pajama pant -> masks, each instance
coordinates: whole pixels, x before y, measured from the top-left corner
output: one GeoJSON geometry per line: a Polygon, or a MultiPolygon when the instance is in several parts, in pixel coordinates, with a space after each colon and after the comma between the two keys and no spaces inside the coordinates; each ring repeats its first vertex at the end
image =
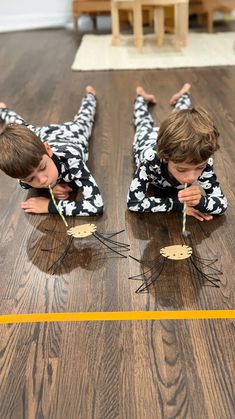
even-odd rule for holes
{"type": "Polygon", "coordinates": [[[6,108],[1,110],[1,119],[5,121],[8,124],[12,123],[23,124],[37,135],[43,142],[47,141],[54,149],[61,152],[67,148],[72,147],[74,143],[78,154],[80,150],[80,155],[75,154],[75,157],[81,158],[85,163],[88,158],[88,143],[91,133],[95,115],[96,107],[96,98],[91,93],[87,93],[82,100],[81,106],[74,118],[73,121],[62,124],[51,124],[46,126],[38,127],[31,124],[27,124],[24,119],[11,110],[6,108]]]}
{"type": "MultiPolygon", "coordinates": [[[[134,104],[133,120],[136,131],[134,137],[133,148],[134,160],[137,167],[143,159],[144,152],[150,148],[155,149],[159,127],[155,127],[153,119],[149,111],[148,106],[148,102],[145,101],[143,97],[139,95],[136,98],[134,104]]],[[[178,110],[187,109],[191,107],[191,101],[189,93],[184,93],[177,101],[173,109],[173,113],[178,110]]]]}
{"type": "Polygon", "coordinates": [[[82,100],[80,108],[77,113],[74,117],[73,121],[62,124],[51,124],[47,126],[39,127],[35,128],[35,132],[43,141],[47,141],[51,145],[55,144],[55,146],[62,145],[62,142],[65,148],[67,144],[71,146],[74,144],[78,145],[82,152],[82,158],[85,163],[88,159],[88,147],[89,139],[91,135],[96,109],[96,98],[92,94],[87,93],[82,100]]]}

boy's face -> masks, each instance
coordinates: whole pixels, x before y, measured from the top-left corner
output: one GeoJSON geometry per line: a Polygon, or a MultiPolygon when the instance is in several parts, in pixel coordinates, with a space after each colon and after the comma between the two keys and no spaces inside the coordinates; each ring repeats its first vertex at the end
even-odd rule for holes
{"type": "Polygon", "coordinates": [[[22,179],[20,180],[28,184],[32,187],[37,189],[40,188],[48,188],[48,186],[54,187],[57,181],[58,177],[59,174],[56,166],[51,157],[53,153],[51,149],[48,144],[45,143],[45,147],[48,154],[44,154],[37,168],[35,168],[27,178],[22,179]]]}
{"type": "Polygon", "coordinates": [[[191,184],[197,180],[206,166],[208,162],[208,160],[197,165],[182,162],[180,163],[175,163],[171,161],[168,161],[168,171],[170,175],[174,178],[181,184],[191,184]]]}

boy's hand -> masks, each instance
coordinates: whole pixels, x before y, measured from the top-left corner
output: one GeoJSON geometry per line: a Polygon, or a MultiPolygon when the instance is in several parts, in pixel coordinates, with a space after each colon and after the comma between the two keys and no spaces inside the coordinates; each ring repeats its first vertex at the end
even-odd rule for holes
{"type": "Polygon", "coordinates": [[[36,214],[48,213],[49,211],[48,212],[49,199],[44,197],[33,197],[22,203],[21,204],[21,208],[27,213],[38,213],[36,214]]]}
{"type": "Polygon", "coordinates": [[[179,201],[182,203],[186,202],[187,206],[193,207],[199,204],[201,199],[202,194],[201,191],[200,187],[196,185],[193,185],[183,190],[179,191],[178,196],[179,201]]]}
{"type": "Polygon", "coordinates": [[[188,216],[192,216],[200,221],[204,221],[204,220],[208,221],[214,218],[213,217],[211,214],[203,213],[196,209],[192,207],[187,207],[186,212],[186,213],[188,216]]]}
{"type": "Polygon", "coordinates": [[[68,199],[69,197],[70,192],[72,192],[72,188],[66,183],[62,183],[55,186],[52,190],[54,195],[56,199],[61,200],[68,199]]]}

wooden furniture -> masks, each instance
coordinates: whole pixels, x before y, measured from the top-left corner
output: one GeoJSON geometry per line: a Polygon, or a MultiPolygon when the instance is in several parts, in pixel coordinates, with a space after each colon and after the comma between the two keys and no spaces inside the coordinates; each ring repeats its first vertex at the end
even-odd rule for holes
{"type": "Polygon", "coordinates": [[[137,43],[137,33],[135,11],[135,0],[111,0],[111,6],[112,28],[112,46],[116,46],[120,38],[120,12],[125,11],[129,13],[131,11],[133,15],[132,24],[133,25],[134,39],[135,46],[137,46],[136,41],[137,43]]]}
{"type": "MultiPolygon", "coordinates": [[[[112,44],[113,46],[117,45],[118,41],[120,37],[120,24],[122,20],[122,16],[125,14],[128,18],[128,22],[132,25],[134,34],[134,41],[136,46],[137,39],[137,35],[138,31],[136,25],[136,19],[134,18],[135,10],[135,0],[111,0],[111,5],[112,27],[112,44]]],[[[151,7],[146,6],[141,9],[143,23],[147,23],[151,25],[153,18],[153,12],[151,7]]]]}
{"type": "Polygon", "coordinates": [[[97,15],[109,13],[111,12],[111,1],[109,0],[73,0],[72,6],[73,10],[74,29],[77,31],[77,22],[80,15],[86,13],[90,14],[92,17],[96,17],[97,15]]]}
{"type": "Polygon", "coordinates": [[[111,12],[112,14],[112,45],[116,45],[120,36],[119,17],[119,12],[125,8],[129,9],[131,8],[133,12],[133,22],[134,42],[136,47],[141,51],[143,47],[143,31],[142,8],[151,6],[153,8],[154,26],[154,30],[156,37],[157,44],[160,46],[163,42],[165,30],[164,21],[164,8],[168,6],[174,6],[174,24],[175,44],[177,49],[179,49],[181,45],[185,45],[186,43],[188,31],[188,6],[189,0],[116,0],[112,0],[111,12]]]}
{"type": "Polygon", "coordinates": [[[208,32],[210,33],[213,32],[213,15],[215,11],[229,12],[235,9],[235,0],[190,0],[189,7],[189,13],[190,15],[194,14],[201,15],[206,15],[207,19],[208,32]]]}

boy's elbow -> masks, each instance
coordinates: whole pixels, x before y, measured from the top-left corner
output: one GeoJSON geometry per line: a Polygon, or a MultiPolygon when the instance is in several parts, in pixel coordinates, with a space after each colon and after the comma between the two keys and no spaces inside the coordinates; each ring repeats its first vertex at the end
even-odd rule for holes
{"type": "Polygon", "coordinates": [[[97,208],[97,215],[102,215],[104,211],[104,205],[100,206],[102,207],[97,208]]]}
{"type": "Polygon", "coordinates": [[[225,214],[224,213],[227,211],[228,205],[227,201],[226,204],[225,203],[221,209],[221,211],[219,215],[225,214]]]}
{"type": "Polygon", "coordinates": [[[228,202],[226,197],[224,196],[221,201],[221,210],[220,214],[221,214],[225,213],[228,207],[228,202]]]}
{"type": "Polygon", "coordinates": [[[140,208],[138,203],[135,200],[134,202],[130,200],[128,200],[127,203],[128,210],[132,212],[140,212],[140,208]]]}
{"type": "Polygon", "coordinates": [[[98,216],[103,214],[104,210],[104,205],[103,204],[101,205],[96,207],[96,209],[94,215],[97,215],[98,216]]]}
{"type": "Polygon", "coordinates": [[[210,212],[213,215],[221,215],[225,213],[228,207],[228,203],[226,198],[223,198],[221,203],[220,201],[220,204],[217,208],[210,212]]]}
{"type": "Polygon", "coordinates": [[[226,212],[228,207],[228,203],[226,202],[227,203],[223,206],[221,214],[225,213],[226,212]]]}
{"type": "Polygon", "coordinates": [[[93,201],[89,202],[91,203],[91,208],[94,216],[95,215],[102,215],[104,211],[104,203],[102,198],[100,194],[98,194],[93,201]]]}

